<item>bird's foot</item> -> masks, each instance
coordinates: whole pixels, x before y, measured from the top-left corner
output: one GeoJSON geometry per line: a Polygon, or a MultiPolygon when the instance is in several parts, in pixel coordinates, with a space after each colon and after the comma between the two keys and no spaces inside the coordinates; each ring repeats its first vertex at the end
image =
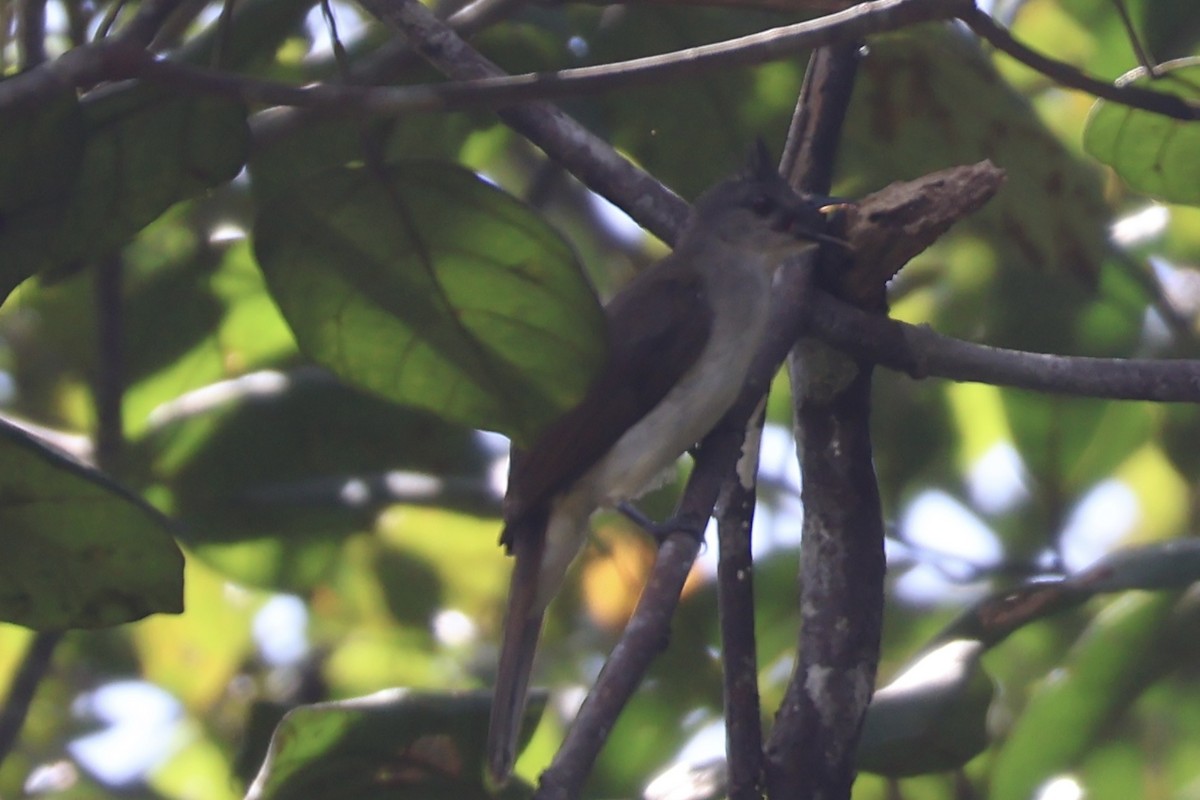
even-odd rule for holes
{"type": "Polygon", "coordinates": [[[685,533],[691,535],[702,543],[707,520],[699,521],[683,515],[674,516],[662,522],[656,522],[629,501],[622,501],[616,505],[616,509],[644,530],[661,545],[668,536],[675,533],[685,533]]]}

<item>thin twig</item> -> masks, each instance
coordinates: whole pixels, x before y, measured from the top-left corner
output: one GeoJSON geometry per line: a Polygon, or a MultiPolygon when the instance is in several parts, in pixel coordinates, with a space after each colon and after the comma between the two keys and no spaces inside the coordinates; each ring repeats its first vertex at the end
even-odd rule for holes
{"type": "Polygon", "coordinates": [[[45,39],[46,35],[46,0],[20,0],[17,4],[18,16],[20,52],[19,59],[19,69],[24,70],[32,69],[46,61],[45,39]]]}
{"type": "Polygon", "coordinates": [[[756,505],[757,471],[766,404],[765,395],[746,428],[738,469],[727,476],[716,511],[718,530],[717,588],[724,690],[723,695],[728,784],[727,795],[730,800],[757,800],[762,797],[763,762],[761,704],[758,686],[758,667],[753,574],[752,525],[756,505]]]}
{"type": "Polygon", "coordinates": [[[579,797],[581,788],[618,715],[640,684],[651,662],[667,644],[671,621],[685,582],[698,553],[701,536],[693,531],[672,533],[660,546],[653,569],[635,610],[620,640],[605,663],[592,691],[587,696],[551,765],[543,774],[535,798],[539,800],[570,800],[579,797]]]}
{"type": "Polygon", "coordinates": [[[96,414],[95,451],[96,465],[103,470],[111,470],[117,462],[125,441],[122,406],[125,387],[124,310],[123,289],[124,265],[120,254],[112,254],[103,258],[94,265],[94,299],[96,318],[96,343],[95,408],[96,414]]]}
{"type": "Polygon", "coordinates": [[[11,753],[27,718],[37,687],[50,668],[53,653],[62,636],[61,632],[39,632],[32,638],[13,679],[3,708],[0,712],[0,764],[11,753]]]}
{"type": "Polygon", "coordinates": [[[144,48],[148,47],[173,13],[182,5],[183,0],[142,0],[135,14],[115,37],[123,43],[144,48]]]}
{"type": "MultiPolygon", "coordinates": [[[[923,21],[951,18],[969,5],[969,0],[874,0],[837,14],[700,47],[616,63],[551,72],[509,76],[474,51],[422,5],[419,12],[411,4],[386,0],[365,0],[366,8],[425,46],[427,56],[440,62],[457,82],[405,87],[380,87],[321,85],[301,87],[154,58],[124,40],[78,49],[59,58],[53,70],[57,78],[81,87],[112,80],[138,78],[192,92],[213,93],[258,103],[312,108],[334,113],[393,115],[423,111],[505,107],[533,100],[578,95],[696,74],[705,70],[762,64],[818,46],[849,40],[923,21]]],[[[4,103],[4,93],[0,91],[0,109],[4,103]]]]}
{"type": "Polygon", "coordinates": [[[126,4],[127,0],[114,0],[108,7],[98,26],[94,37],[95,41],[101,41],[108,37],[112,27],[126,4]]]}
{"type": "Polygon", "coordinates": [[[216,37],[211,56],[211,65],[215,71],[224,63],[224,57],[232,41],[234,33],[234,0],[223,0],[216,27],[216,37]]]}
{"type": "Polygon", "coordinates": [[[1179,96],[1144,88],[1126,83],[1116,84],[1090,76],[1070,64],[1043,55],[1016,40],[1009,31],[994,21],[992,17],[977,8],[973,7],[960,13],[959,18],[979,36],[1018,61],[1047,76],[1059,84],[1086,92],[1100,98],[1183,121],[1200,120],[1200,106],[1179,96]]]}
{"type": "Polygon", "coordinates": [[[1140,65],[1150,77],[1157,77],[1157,64],[1146,50],[1140,37],[1137,32],[1124,0],[1112,0],[1130,42],[1131,47],[1140,65]]]}

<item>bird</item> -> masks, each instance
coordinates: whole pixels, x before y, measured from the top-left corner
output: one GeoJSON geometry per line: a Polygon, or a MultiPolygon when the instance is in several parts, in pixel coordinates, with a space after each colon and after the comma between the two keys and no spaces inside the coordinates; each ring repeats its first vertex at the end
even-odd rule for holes
{"type": "Polygon", "coordinates": [[[587,539],[591,514],[603,507],[621,507],[664,481],[678,458],[713,429],[740,394],[751,360],[764,339],[774,272],[784,261],[824,242],[844,243],[824,232],[826,218],[818,201],[797,194],[778,172],[761,140],[739,173],[713,186],[696,200],[672,253],[641,272],[605,305],[609,357],[580,402],[549,425],[526,451],[512,453],[500,543],[515,559],[493,695],[485,757],[486,772],[493,785],[504,786],[513,770],[532,668],[545,612],[587,539]]]}

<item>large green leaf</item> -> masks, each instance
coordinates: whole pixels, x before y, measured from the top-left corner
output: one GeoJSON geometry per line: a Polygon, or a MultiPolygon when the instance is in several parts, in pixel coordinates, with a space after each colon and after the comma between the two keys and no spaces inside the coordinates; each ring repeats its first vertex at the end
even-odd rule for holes
{"type": "MultiPolygon", "coordinates": [[[[247,795],[247,800],[346,800],[386,800],[455,798],[528,797],[531,789],[516,782],[496,796],[483,786],[481,773],[483,738],[490,703],[487,694],[421,694],[404,690],[390,690],[361,698],[299,707],[286,714],[275,731],[265,762],[247,795]]],[[[545,695],[534,696],[526,713],[526,739],[545,704],[545,695]]]]}
{"type": "Polygon", "coordinates": [[[99,257],[117,248],[174,203],[234,177],[244,165],[248,144],[245,110],[240,104],[223,99],[178,97],[155,87],[125,85],[91,94],[80,103],[78,113],[64,104],[62,132],[43,140],[35,135],[47,118],[45,114],[36,115],[30,124],[16,129],[14,146],[0,150],[0,157],[9,163],[0,170],[20,178],[24,169],[12,165],[24,162],[50,162],[71,165],[37,176],[41,188],[35,192],[6,190],[0,201],[5,223],[0,230],[0,294],[5,295],[23,279],[40,272],[67,267],[82,259],[99,257]]]}
{"type": "Polygon", "coordinates": [[[1166,592],[1124,596],[1114,601],[1093,623],[1073,648],[1066,662],[1046,679],[1030,699],[993,763],[990,797],[994,800],[1024,800],[1034,795],[1038,786],[1053,776],[1072,769],[1105,729],[1110,720],[1146,687],[1145,668],[1154,660],[1177,594],[1166,592]]]}
{"type": "Polygon", "coordinates": [[[9,423],[0,421],[0,618],[38,629],[92,628],[132,621],[153,613],[175,613],[182,610],[183,555],[167,531],[167,521],[149,507],[103,478],[100,474],[51,449],[9,423]]]}
{"type": "Polygon", "coordinates": [[[275,194],[261,207],[255,228],[256,252],[271,291],[292,328],[303,351],[350,382],[398,402],[430,410],[450,421],[501,431],[526,444],[540,428],[582,395],[604,355],[604,315],[567,244],[529,209],[470,172],[451,164],[417,161],[377,169],[349,166],[327,170],[297,181],[289,194],[275,194]]]}
{"type": "MultiPolygon", "coordinates": [[[[1099,160],[1111,166],[1134,189],[1166,201],[1200,205],[1200,123],[1175,120],[1162,115],[1099,99],[1090,114],[1084,134],[1084,148],[1099,160]]],[[[1139,85],[1195,102],[1200,101],[1200,58],[1185,58],[1161,65],[1152,79],[1140,68],[1124,75],[1118,85],[1139,85]]]]}

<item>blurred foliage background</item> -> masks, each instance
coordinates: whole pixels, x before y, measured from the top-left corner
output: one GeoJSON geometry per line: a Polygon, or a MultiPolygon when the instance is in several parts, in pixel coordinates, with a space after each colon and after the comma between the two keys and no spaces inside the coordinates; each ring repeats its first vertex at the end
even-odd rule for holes
{"type": "MultiPolygon", "coordinates": [[[[102,630],[72,630],[59,641],[16,745],[0,765],[0,797],[233,799],[246,793],[283,709],[400,687],[443,694],[489,687],[509,567],[497,544],[506,441],[476,430],[443,371],[400,398],[388,391],[397,332],[373,340],[373,321],[348,322],[373,377],[348,386],[300,354],[324,347],[320,319],[296,322],[320,298],[389,296],[402,311],[412,283],[386,284],[355,270],[407,257],[394,213],[334,219],[353,190],[325,178],[369,149],[384,158],[456,161],[522,202],[510,205],[482,183],[455,190],[457,178],[416,182],[410,203],[434,215],[440,251],[494,252],[517,227],[570,271],[579,262],[602,296],[666,250],[486,113],[412,115],[386,122],[304,117],[279,123],[234,104],[122,84],[11,109],[0,137],[0,281],[11,293],[0,309],[0,399],[6,416],[36,425],[162,512],[184,552],[184,612],[102,630]],[[330,262],[353,291],[320,283],[330,262]]],[[[1143,195],[1082,150],[1092,100],[989,51],[958,27],[921,25],[870,40],[842,144],[834,193],[851,197],[946,166],[990,158],[1009,174],[996,200],[907,267],[890,288],[893,316],[972,341],[1062,354],[1195,358],[1200,291],[1200,213],[1188,201],[1143,195]]],[[[891,529],[882,683],[900,672],[967,606],[1032,577],[1074,574],[1111,552],[1193,537],[1200,514],[1200,412],[1193,406],[1072,399],[879,372],[874,413],[877,468],[891,529]]],[[[1200,694],[1196,596],[1174,579],[1153,590],[1103,594],[1023,627],[970,662],[987,689],[962,724],[987,733],[961,771],[904,776],[903,798],[1027,798],[1200,798],[1200,694]]],[[[565,100],[561,107],[687,198],[737,167],[757,134],[779,149],[807,58],[565,100]]],[[[590,782],[589,797],[633,796],[676,760],[699,761],[722,751],[712,546],[682,604],[670,645],[614,733],[590,782]]],[[[678,7],[518,5],[473,42],[510,73],[601,63],[692,46],[796,20],[787,14],[678,7]]],[[[631,610],[654,552],[647,539],[617,517],[601,516],[572,588],[551,609],[539,678],[555,691],[517,771],[534,779],[631,610]]],[[[768,713],[780,697],[795,652],[799,499],[783,380],[772,397],[756,537],[761,685],[768,713]]],[[[327,23],[310,0],[243,0],[222,50],[223,67],[303,84],[338,74],[327,23]]],[[[994,9],[1029,44],[1109,80],[1138,65],[1115,6],[1086,0],[1014,0],[994,9]]],[[[1146,48],[1160,62],[1197,54],[1200,6],[1168,0],[1130,0],[1129,11],[1146,48]]],[[[42,547],[49,528],[66,525],[87,543],[122,524],[100,506],[79,518],[6,519],[2,551],[44,564],[71,557],[42,547]]],[[[578,359],[544,367],[542,407],[505,412],[503,429],[518,435],[586,386],[589,340],[581,334],[578,359]]],[[[137,6],[54,0],[44,6],[49,59],[115,12],[118,25],[137,6]]],[[[387,44],[387,31],[351,4],[331,5],[350,63],[364,63],[387,44]]],[[[166,49],[202,63],[217,30],[216,8],[196,2],[166,49]]],[[[487,708],[471,694],[437,696],[448,737],[478,738],[487,708]]],[[[0,624],[0,686],[11,687],[35,633],[17,624],[0,624]]],[[[6,499],[31,468],[11,454],[0,454],[6,499]]],[[[863,800],[892,796],[887,778],[864,772],[854,791],[863,800]]],[[[329,751],[323,791],[268,796],[350,797],[327,785],[344,765],[329,751]]],[[[0,41],[8,76],[16,75],[25,39],[0,41]]],[[[566,329],[595,324],[595,311],[581,297],[566,329]]],[[[665,517],[677,486],[651,496],[646,509],[665,517]]],[[[3,4],[0,25],[10,31],[23,4],[3,4]]],[[[1189,170],[1197,151],[1184,149],[1165,168],[1189,170]]],[[[409,67],[397,80],[430,80],[427,68],[409,67]]],[[[566,278],[555,292],[577,295],[586,284],[566,278]]],[[[1171,562],[1174,550],[1149,549],[1151,561],[1171,562]]],[[[42,483],[50,504],[68,489],[42,483]]]]}

